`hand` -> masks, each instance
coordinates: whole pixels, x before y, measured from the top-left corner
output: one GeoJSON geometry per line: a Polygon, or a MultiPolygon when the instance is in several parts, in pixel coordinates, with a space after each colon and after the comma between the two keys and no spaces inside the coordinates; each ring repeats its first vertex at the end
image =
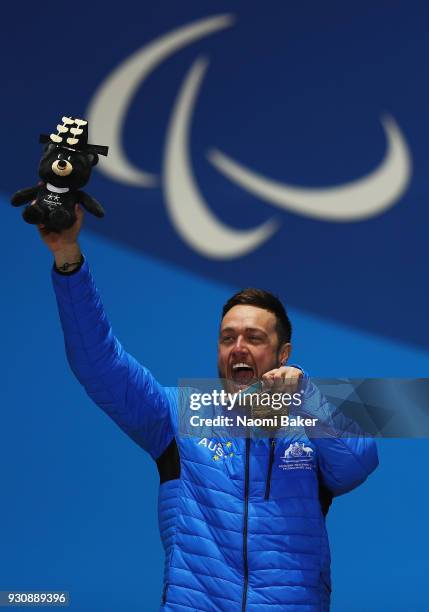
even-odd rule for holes
{"type": "Polygon", "coordinates": [[[43,224],[38,225],[39,232],[43,241],[51,251],[55,258],[55,263],[57,267],[62,267],[65,263],[69,263],[79,262],[81,258],[81,252],[77,241],[79,233],[81,229],[83,221],[84,213],[80,206],[76,203],[75,207],[76,221],[69,229],[63,230],[59,233],[48,231],[43,224]]]}
{"type": "Polygon", "coordinates": [[[274,369],[265,373],[262,377],[262,386],[264,390],[288,393],[292,394],[297,391],[302,374],[302,371],[298,368],[286,366],[282,366],[282,367],[274,369]]]}
{"type": "Polygon", "coordinates": [[[46,230],[43,224],[38,225],[39,232],[44,242],[55,256],[58,251],[65,250],[70,250],[71,246],[77,245],[77,240],[83,221],[84,213],[81,207],[77,203],[75,206],[76,222],[69,229],[63,230],[59,233],[46,230]]]}

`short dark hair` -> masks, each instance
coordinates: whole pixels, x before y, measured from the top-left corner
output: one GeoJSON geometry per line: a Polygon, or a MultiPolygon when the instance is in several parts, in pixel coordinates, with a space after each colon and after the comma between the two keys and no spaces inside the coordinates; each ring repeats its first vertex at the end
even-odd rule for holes
{"type": "Polygon", "coordinates": [[[230,309],[237,305],[249,305],[261,308],[270,312],[276,316],[276,330],[279,340],[279,346],[291,341],[292,331],[292,326],[285,308],[280,300],[276,296],[269,292],[262,289],[254,288],[246,288],[233,295],[225,304],[222,311],[222,319],[230,309]]]}

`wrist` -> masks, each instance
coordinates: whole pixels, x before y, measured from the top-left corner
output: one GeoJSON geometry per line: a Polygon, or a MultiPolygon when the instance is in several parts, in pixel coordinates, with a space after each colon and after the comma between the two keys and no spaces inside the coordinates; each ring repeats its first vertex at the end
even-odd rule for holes
{"type": "Polygon", "coordinates": [[[72,243],[72,244],[64,246],[57,250],[53,252],[54,257],[55,261],[55,265],[58,269],[62,267],[66,264],[72,264],[76,262],[80,262],[82,256],[80,248],[77,243],[72,243]]]}
{"type": "Polygon", "coordinates": [[[80,270],[84,262],[84,257],[85,256],[81,255],[79,260],[74,261],[70,262],[66,262],[60,266],[57,266],[54,262],[54,269],[57,274],[64,276],[68,276],[72,275],[80,270]]]}

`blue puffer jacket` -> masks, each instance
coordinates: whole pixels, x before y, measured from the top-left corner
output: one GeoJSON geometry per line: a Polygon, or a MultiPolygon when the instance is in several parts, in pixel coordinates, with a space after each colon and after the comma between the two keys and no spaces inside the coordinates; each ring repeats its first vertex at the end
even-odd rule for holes
{"type": "MultiPolygon", "coordinates": [[[[122,429],[157,461],[161,477],[159,497],[159,524],[166,555],[164,586],[161,611],[194,612],[324,612],[330,609],[330,557],[323,510],[324,499],[349,491],[364,481],[378,463],[374,441],[358,433],[353,437],[341,437],[341,432],[327,438],[311,439],[303,431],[293,437],[270,440],[189,438],[178,435],[178,389],[162,387],[145,368],[124,351],[112,332],[86,262],[80,270],[68,276],[52,273],[70,366],[90,396],[122,429]]],[[[313,408],[326,420],[330,419],[329,406],[307,379],[307,393],[311,395],[313,408]]]]}

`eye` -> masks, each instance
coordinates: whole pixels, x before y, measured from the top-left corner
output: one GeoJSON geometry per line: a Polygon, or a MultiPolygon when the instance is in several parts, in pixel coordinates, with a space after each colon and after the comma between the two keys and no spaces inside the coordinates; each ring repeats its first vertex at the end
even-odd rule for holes
{"type": "Polygon", "coordinates": [[[67,158],[68,161],[71,161],[71,156],[70,154],[67,158]]]}
{"type": "Polygon", "coordinates": [[[233,341],[233,337],[230,335],[224,335],[226,336],[221,336],[220,341],[222,343],[227,344],[232,342],[233,341]]]}
{"type": "Polygon", "coordinates": [[[59,159],[63,159],[64,155],[63,153],[58,153],[57,158],[59,159]]]}

